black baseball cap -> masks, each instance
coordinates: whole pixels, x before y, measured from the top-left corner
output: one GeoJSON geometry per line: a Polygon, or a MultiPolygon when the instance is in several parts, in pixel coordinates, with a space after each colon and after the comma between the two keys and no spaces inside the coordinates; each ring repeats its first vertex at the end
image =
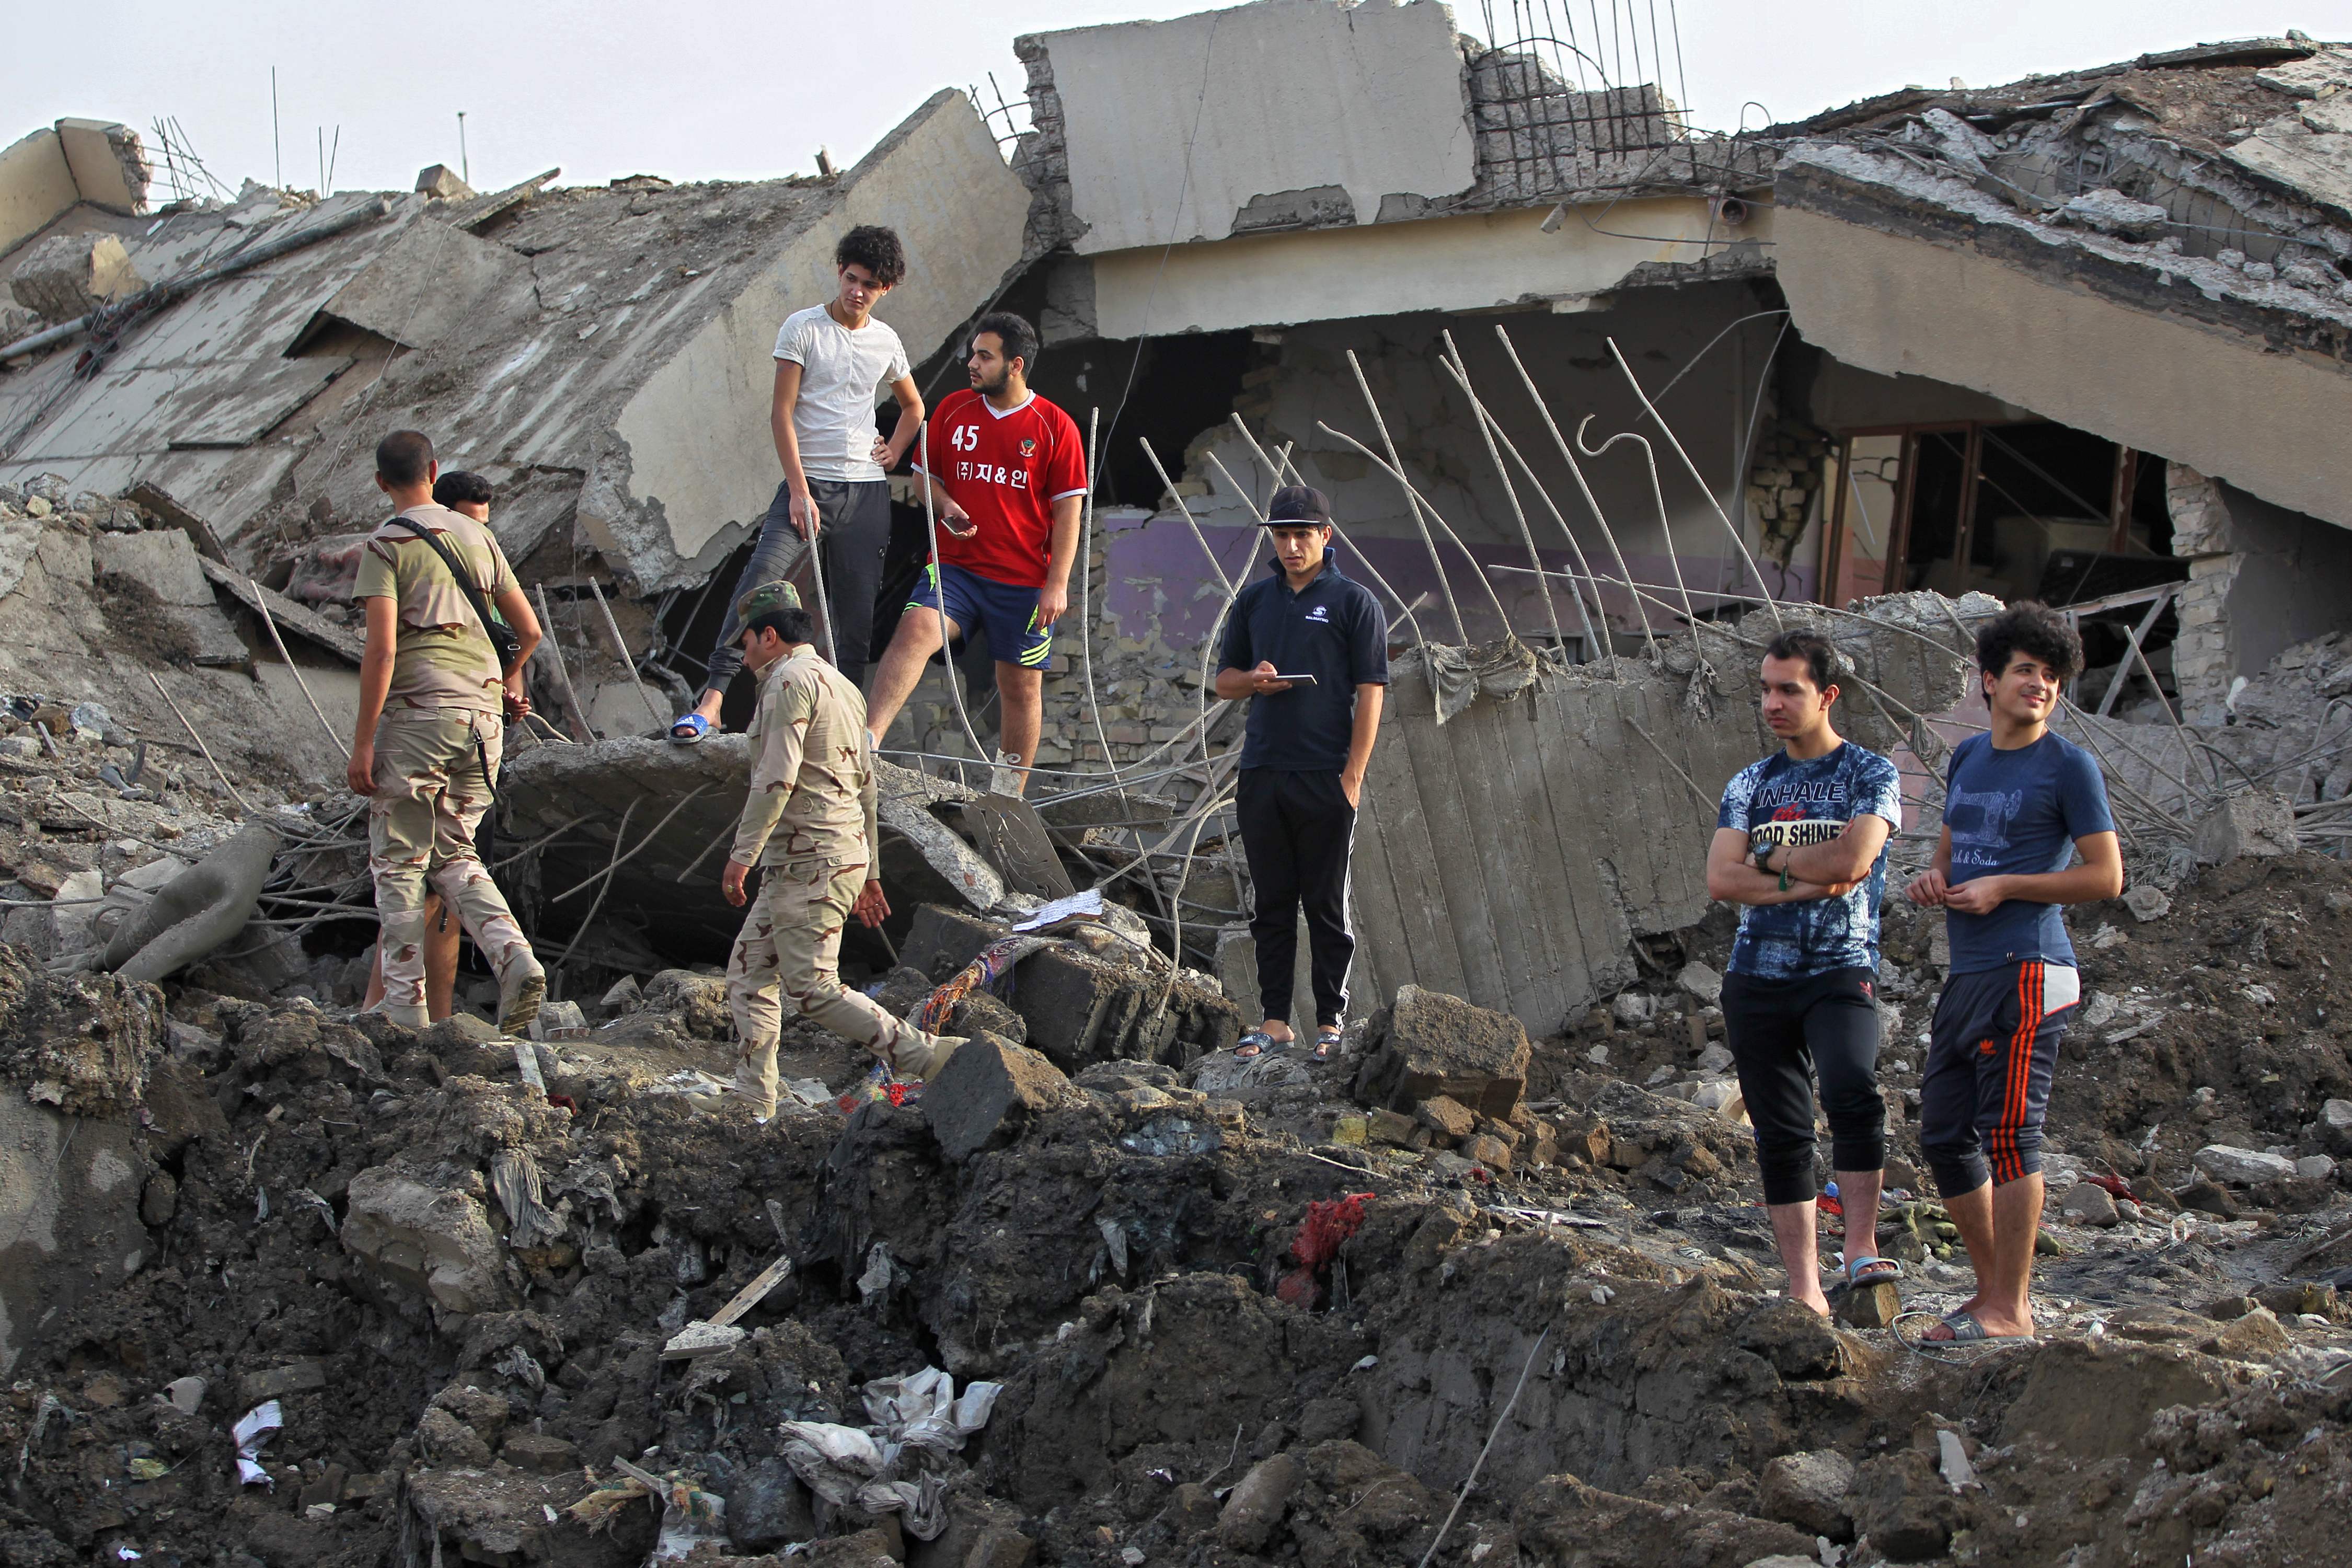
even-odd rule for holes
{"type": "Polygon", "coordinates": [[[1328,526],[1333,521],[1328,500],[1319,489],[1305,485],[1290,485],[1277,489],[1268,503],[1265,527],[1304,524],[1328,526]]]}

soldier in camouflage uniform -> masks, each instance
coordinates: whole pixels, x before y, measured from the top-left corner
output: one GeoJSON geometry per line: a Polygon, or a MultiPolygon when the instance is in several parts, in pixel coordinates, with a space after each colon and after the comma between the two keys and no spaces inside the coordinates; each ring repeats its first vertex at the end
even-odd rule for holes
{"type": "Polygon", "coordinates": [[[749,797],[721,885],[730,904],[746,904],[745,881],[754,863],[763,867],[762,889],[734,945],[728,970],[728,996],[742,1052],[733,1088],[762,1116],[774,1113],[780,1018],[778,994],[801,1014],[860,1044],[902,1076],[929,1079],[961,1041],[925,1034],[839,982],[836,960],[847,919],[877,927],[889,911],[877,877],[877,781],[860,692],[811,647],[812,623],[792,584],[779,581],[754,587],[735,606],[747,664],[760,678],[759,705],[749,735],[752,762],[749,797]]]}
{"type": "Polygon", "coordinates": [[[537,622],[494,535],[478,522],[431,500],[437,467],[428,437],[401,430],[377,447],[377,482],[400,510],[366,542],[355,591],[367,617],[359,711],[347,782],[370,802],[370,862],[382,931],[380,945],[386,1016],[413,1027],[425,1027],[425,886],[438,889],[499,980],[501,1028],[519,1033],[538,1014],[545,993],[545,974],[473,845],[475,830],[488,806],[502,746],[504,712],[527,710],[520,670],[541,636],[537,622]],[[488,633],[439,554],[401,523],[405,519],[435,533],[522,641],[514,672],[503,672],[488,633]]]}

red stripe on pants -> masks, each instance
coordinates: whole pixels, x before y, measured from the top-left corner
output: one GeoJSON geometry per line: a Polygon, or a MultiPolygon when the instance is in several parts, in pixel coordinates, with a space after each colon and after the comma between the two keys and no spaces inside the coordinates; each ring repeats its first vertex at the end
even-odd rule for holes
{"type": "Polygon", "coordinates": [[[2043,964],[2035,960],[2020,964],[2018,985],[2020,1021],[2010,1046],[2000,1117],[1989,1142],[1996,1181],[2004,1183],[2020,1179],[2025,1173],[2017,1149],[2017,1136],[2025,1121],[2030,1092],[2032,1050],[2042,1016],[2043,964]]]}

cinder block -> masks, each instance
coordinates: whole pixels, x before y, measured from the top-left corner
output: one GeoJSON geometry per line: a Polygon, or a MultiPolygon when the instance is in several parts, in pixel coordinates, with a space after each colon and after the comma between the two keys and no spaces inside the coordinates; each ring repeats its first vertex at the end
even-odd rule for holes
{"type": "Polygon", "coordinates": [[[944,1153],[952,1161],[961,1162],[992,1143],[1016,1137],[1030,1116],[1055,1107],[1068,1090],[1066,1076],[1041,1054],[983,1032],[961,1046],[927,1085],[922,1102],[925,1116],[944,1153]]]}
{"type": "Polygon", "coordinates": [[[1522,1096],[1532,1051],[1524,1026],[1512,1016],[1410,984],[1400,988],[1395,1004],[1376,1016],[1368,1036],[1371,1047],[1357,1085],[1358,1100],[1409,1111],[1419,1102],[1445,1095],[1473,1110],[1501,1120],[1507,1119],[1522,1096]]]}

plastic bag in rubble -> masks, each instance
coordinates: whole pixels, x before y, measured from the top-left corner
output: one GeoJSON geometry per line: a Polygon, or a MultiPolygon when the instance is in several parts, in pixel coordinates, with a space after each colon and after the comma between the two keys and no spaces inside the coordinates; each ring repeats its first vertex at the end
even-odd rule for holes
{"type": "Polygon", "coordinates": [[[873,1380],[865,1386],[863,1396],[869,1418],[886,1436],[905,1445],[941,1453],[960,1451],[968,1436],[985,1426],[1003,1385],[983,1381],[969,1384],[961,1396],[954,1395],[951,1376],[939,1368],[928,1368],[905,1377],[873,1380]]]}
{"type": "Polygon", "coordinates": [[[926,1474],[914,1481],[873,1482],[856,1490],[856,1505],[869,1515],[898,1510],[901,1515],[904,1531],[924,1541],[933,1540],[942,1533],[946,1522],[943,1504],[947,1482],[940,1476],[926,1474]]]}
{"type": "Polygon", "coordinates": [[[781,1455],[802,1481],[827,1502],[836,1507],[853,1506],[861,1488],[883,1476],[897,1460],[899,1445],[881,1443],[863,1429],[824,1423],[788,1422],[782,1425],[781,1455]]]}
{"type": "Polygon", "coordinates": [[[283,1417],[279,1402],[271,1400],[257,1406],[236,1423],[233,1431],[240,1485],[265,1484],[274,1489],[274,1479],[258,1461],[257,1455],[271,1437],[283,1427],[283,1417]]]}

